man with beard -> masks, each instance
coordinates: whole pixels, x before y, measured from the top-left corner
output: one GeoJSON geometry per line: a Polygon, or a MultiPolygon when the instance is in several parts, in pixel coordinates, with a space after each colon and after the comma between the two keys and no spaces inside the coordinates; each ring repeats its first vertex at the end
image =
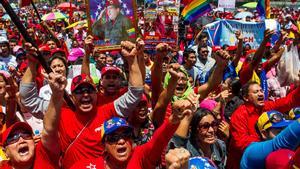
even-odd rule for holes
{"type": "MultiPolygon", "coordinates": [[[[58,169],[59,167],[60,148],[57,142],[59,140],[58,135],[59,113],[61,112],[54,111],[61,105],[57,104],[54,104],[53,100],[58,100],[63,97],[63,92],[62,92],[66,85],[66,79],[63,75],[54,73],[50,73],[47,77],[52,90],[54,93],[49,104],[49,108],[45,114],[44,119],[44,127],[43,131],[41,135],[41,139],[36,145],[33,137],[34,135],[33,131],[29,124],[22,122],[17,122],[4,131],[1,136],[1,143],[7,156],[10,159],[7,161],[2,161],[0,164],[0,168],[5,169],[37,169],[41,168],[48,169],[58,169]]],[[[12,99],[17,99],[15,98],[9,98],[12,99]]]]}
{"type": "Polygon", "coordinates": [[[0,36],[0,70],[3,70],[9,72],[10,69],[15,69],[17,66],[16,57],[10,54],[9,42],[6,37],[0,36]]]}
{"type": "MultiPolygon", "coordinates": [[[[231,138],[229,146],[229,154],[227,167],[231,169],[236,169],[240,168],[239,163],[243,153],[246,147],[252,143],[261,140],[255,129],[255,125],[259,117],[263,112],[271,110],[276,110],[280,112],[286,112],[295,107],[300,105],[300,99],[299,101],[300,93],[300,87],[298,87],[290,93],[286,97],[279,99],[275,101],[265,101],[264,98],[265,97],[262,89],[260,85],[256,82],[249,82],[242,87],[242,96],[245,102],[234,111],[231,117],[231,124],[230,129],[231,138]]],[[[298,75],[300,79],[300,70],[298,75]]]]}

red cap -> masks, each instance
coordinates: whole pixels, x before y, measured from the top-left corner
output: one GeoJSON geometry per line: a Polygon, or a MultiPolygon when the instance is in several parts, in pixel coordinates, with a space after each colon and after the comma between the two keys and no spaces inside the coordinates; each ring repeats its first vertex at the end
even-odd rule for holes
{"type": "Polygon", "coordinates": [[[266,47],[271,47],[271,43],[269,42],[267,42],[266,45],[266,47]]]}
{"type": "Polygon", "coordinates": [[[297,148],[297,149],[289,164],[289,169],[293,169],[297,167],[300,168],[300,148],[297,148]]]}
{"type": "Polygon", "coordinates": [[[92,86],[92,87],[96,89],[95,85],[94,84],[91,80],[91,76],[90,78],[89,76],[85,74],[81,74],[77,76],[72,79],[71,88],[71,92],[73,92],[79,85],[84,84],[88,84],[92,86]]]}
{"type": "Polygon", "coordinates": [[[286,169],[290,160],[294,154],[294,152],[288,149],[281,149],[276,151],[275,151],[269,154],[265,161],[266,163],[266,169],[286,169]]]}
{"type": "Polygon", "coordinates": [[[193,38],[193,34],[189,33],[186,35],[186,39],[188,40],[192,40],[193,38]]]}
{"type": "Polygon", "coordinates": [[[111,6],[109,5],[120,6],[120,4],[119,0],[107,0],[106,3],[106,7],[111,6]]]}
{"type": "Polygon", "coordinates": [[[56,49],[51,50],[51,56],[52,56],[56,53],[63,53],[65,58],[66,56],[67,58],[66,52],[60,48],[56,48],[56,49]]]}
{"type": "Polygon", "coordinates": [[[11,126],[4,131],[1,136],[1,142],[2,146],[6,144],[5,143],[8,137],[11,133],[17,129],[23,129],[30,132],[31,133],[33,133],[31,126],[27,123],[23,122],[17,122],[11,126]]]}
{"type": "Polygon", "coordinates": [[[221,47],[219,46],[213,46],[212,49],[213,52],[215,52],[221,49],[221,47]]]}
{"type": "Polygon", "coordinates": [[[121,74],[121,70],[118,68],[114,66],[105,66],[107,67],[103,67],[101,71],[101,75],[102,77],[106,74],[109,73],[115,73],[120,75],[121,74]]]}
{"type": "Polygon", "coordinates": [[[246,53],[246,56],[251,55],[249,54],[253,54],[257,51],[256,50],[252,49],[250,51],[249,49],[246,53]]]}
{"type": "Polygon", "coordinates": [[[229,51],[233,51],[237,49],[237,46],[230,46],[226,49],[229,51]]]}
{"type": "Polygon", "coordinates": [[[49,46],[50,45],[45,45],[47,44],[39,46],[39,51],[47,52],[51,52],[51,50],[49,46]]]}

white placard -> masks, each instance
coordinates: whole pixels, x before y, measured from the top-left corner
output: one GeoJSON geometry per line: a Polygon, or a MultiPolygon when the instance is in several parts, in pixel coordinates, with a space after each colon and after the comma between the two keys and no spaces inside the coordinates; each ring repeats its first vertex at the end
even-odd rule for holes
{"type": "Polygon", "coordinates": [[[235,6],[236,0],[218,0],[218,8],[235,8],[235,6]]]}

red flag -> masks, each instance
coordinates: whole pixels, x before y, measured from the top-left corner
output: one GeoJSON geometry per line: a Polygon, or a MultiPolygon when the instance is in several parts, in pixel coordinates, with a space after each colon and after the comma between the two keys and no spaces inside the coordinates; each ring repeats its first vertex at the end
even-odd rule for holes
{"type": "Polygon", "coordinates": [[[20,0],[19,3],[19,5],[20,7],[29,6],[31,2],[31,0],[20,0]]]}

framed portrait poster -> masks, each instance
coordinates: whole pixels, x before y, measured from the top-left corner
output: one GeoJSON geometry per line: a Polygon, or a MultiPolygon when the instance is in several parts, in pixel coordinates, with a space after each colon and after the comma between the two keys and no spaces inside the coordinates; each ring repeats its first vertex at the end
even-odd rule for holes
{"type": "Polygon", "coordinates": [[[135,0],[87,0],[88,2],[87,10],[89,10],[87,14],[90,20],[89,23],[89,29],[94,37],[96,38],[95,42],[95,46],[101,50],[106,51],[115,50],[119,50],[121,41],[130,41],[134,42],[136,39],[136,26],[137,28],[136,19],[136,5],[135,0]]]}
{"type": "Polygon", "coordinates": [[[179,8],[180,4],[179,0],[145,0],[144,16],[145,20],[144,29],[144,38],[146,46],[144,47],[147,49],[154,49],[157,44],[160,43],[167,43],[172,46],[177,45],[178,37],[178,32],[179,12],[179,8]]]}

